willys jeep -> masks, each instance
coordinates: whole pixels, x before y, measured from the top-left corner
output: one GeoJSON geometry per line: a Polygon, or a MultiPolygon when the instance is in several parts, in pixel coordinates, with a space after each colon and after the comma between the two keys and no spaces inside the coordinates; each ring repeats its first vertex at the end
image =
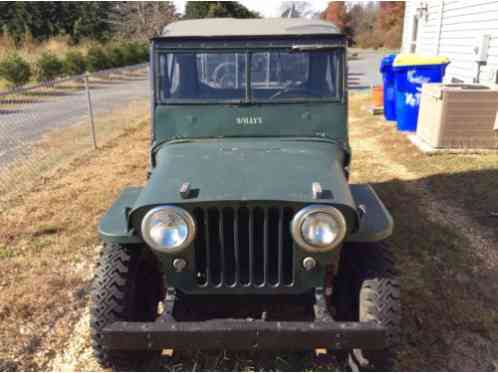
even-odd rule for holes
{"type": "Polygon", "coordinates": [[[399,335],[399,287],[387,246],[382,241],[393,232],[392,218],[370,185],[348,183],[351,156],[347,126],[347,41],[330,22],[295,19],[208,19],[176,22],[166,27],[162,36],[151,40],[152,123],[149,178],[145,186],[125,189],[100,222],[99,233],[105,243],[97,268],[91,301],[91,333],[94,352],[101,365],[115,367],[152,358],[164,349],[181,350],[305,350],[327,349],[357,369],[387,368],[399,335]]]}

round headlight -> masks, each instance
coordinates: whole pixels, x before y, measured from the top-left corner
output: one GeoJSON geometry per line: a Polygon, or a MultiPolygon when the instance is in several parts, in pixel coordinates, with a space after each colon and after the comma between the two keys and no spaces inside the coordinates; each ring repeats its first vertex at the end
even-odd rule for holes
{"type": "Polygon", "coordinates": [[[146,214],[142,223],[142,235],[147,244],[152,248],[159,251],[167,253],[177,253],[189,245],[193,240],[195,233],[195,224],[191,215],[186,211],[180,208],[172,206],[161,206],[153,209],[146,214]]]}
{"type": "Polygon", "coordinates": [[[331,206],[326,206],[317,205],[304,208],[297,213],[293,219],[292,224],[292,234],[295,241],[303,248],[308,251],[315,252],[324,252],[329,251],[337,247],[345,238],[347,228],[344,216],[339,210],[331,206]]]}

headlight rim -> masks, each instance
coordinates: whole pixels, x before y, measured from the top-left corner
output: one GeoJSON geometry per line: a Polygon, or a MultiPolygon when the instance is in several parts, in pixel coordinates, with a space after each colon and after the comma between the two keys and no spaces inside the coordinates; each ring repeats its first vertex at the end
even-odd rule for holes
{"type": "Polygon", "coordinates": [[[153,249],[162,253],[169,254],[177,254],[181,252],[193,242],[196,234],[196,224],[194,219],[190,213],[186,210],[177,206],[171,205],[161,205],[153,208],[146,213],[142,220],[141,227],[141,234],[146,244],[153,249]],[[156,244],[150,236],[150,229],[147,229],[148,223],[152,215],[162,210],[170,210],[182,218],[186,222],[188,230],[187,236],[184,242],[174,248],[169,249],[156,244]]]}
{"type": "Polygon", "coordinates": [[[332,251],[338,247],[345,239],[347,232],[347,224],[344,216],[340,210],[333,206],[327,205],[309,205],[298,211],[293,218],[291,224],[291,231],[293,239],[301,248],[310,253],[327,253],[332,251]],[[301,229],[304,222],[305,218],[316,213],[323,213],[332,216],[338,223],[340,230],[335,240],[329,245],[320,247],[312,245],[303,237],[301,229]]]}

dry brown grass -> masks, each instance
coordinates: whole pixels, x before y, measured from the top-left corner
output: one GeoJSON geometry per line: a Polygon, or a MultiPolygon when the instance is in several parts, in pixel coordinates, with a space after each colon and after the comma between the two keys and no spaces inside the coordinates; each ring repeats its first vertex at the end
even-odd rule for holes
{"type": "Polygon", "coordinates": [[[371,182],[395,218],[395,232],[390,241],[395,249],[402,280],[403,332],[403,344],[399,357],[399,370],[492,370],[498,356],[498,256],[496,250],[498,239],[497,220],[488,213],[498,210],[498,154],[474,155],[446,155],[428,156],[421,153],[402,135],[395,130],[395,125],[366,114],[370,97],[359,95],[352,99],[351,113],[355,120],[351,128],[353,151],[353,181],[371,182]]]}
{"type": "Polygon", "coordinates": [[[2,277],[0,281],[0,337],[3,341],[0,347],[0,369],[25,370],[41,370],[53,355],[61,349],[74,322],[78,319],[86,301],[89,277],[96,253],[97,238],[95,228],[99,217],[109,206],[124,186],[144,183],[147,164],[147,132],[143,121],[138,129],[130,129],[124,134],[95,152],[68,163],[48,178],[43,178],[31,192],[3,202],[0,217],[0,251],[2,255],[0,266],[2,277]]]}
{"type": "MultiPolygon", "coordinates": [[[[497,361],[498,329],[497,266],[482,258],[491,251],[487,244],[496,242],[487,225],[482,223],[480,195],[489,193],[487,210],[493,208],[497,165],[493,154],[474,159],[470,156],[420,156],[391,125],[369,115],[366,110],[367,96],[354,96],[351,101],[351,134],[353,150],[353,182],[371,182],[395,217],[396,229],[390,241],[394,248],[402,278],[403,328],[403,342],[398,359],[398,369],[403,370],[490,370],[497,361]],[[470,186],[471,182],[455,182],[454,173],[473,176],[482,172],[487,179],[470,186]],[[474,204],[459,199],[464,194],[474,204]],[[461,221],[470,222],[463,230],[461,221]]],[[[4,254],[0,261],[0,269],[3,275],[0,281],[0,369],[46,369],[99,370],[91,356],[85,312],[87,293],[98,242],[95,229],[98,219],[123,187],[144,183],[147,162],[148,128],[142,126],[131,130],[95,153],[73,161],[50,178],[45,178],[36,189],[20,198],[8,201],[10,207],[0,212],[0,252],[4,254]],[[56,356],[60,364],[55,364],[51,359],[56,356]],[[69,355],[60,354],[66,348],[69,355]]],[[[160,362],[163,370],[336,370],[335,362],[330,355],[316,358],[309,354],[274,354],[198,353],[178,353],[160,362]]]]}
{"type": "Polygon", "coordinates": [[[15,51],[28,61],[33,62],[44,52],[50,52],[61,58],[62,58],[69,49],[82,51],[82,53],[86,53],[92,43],[91,41],[86,41],[81,43],[76,46],[70,44],[70,37],[66,36],[61,36],[53,37],[48,40],[40,42],[35,40],[25,40],[21,48],[16,48],[15,44],[9,37],[0,36],[0,58],[1,58],[15,51]]]}
{"type": "MultiPolygon", "coordinates": [[[[39,182],[38,177],[54,170],[60,166],[64,167],[70,160],[83,155],[93,150],[93,146],[90,127],[88,118],[67,128],[47,131],[40,140],[34,143],[19,144],[19,154],[17,159],[5,169],[0,168],[0,201],[10,198],[9,193],[21,193],[31,188],[39,182]]],[[[140,119],[144,118],[148,112],[148,106],[145,99],[137,101],[129,102],[126,106],[116,109],[109,113],[95,116],[95,122],[97,145],[101,146],[127,130],[136,126],[140,119]]]]}

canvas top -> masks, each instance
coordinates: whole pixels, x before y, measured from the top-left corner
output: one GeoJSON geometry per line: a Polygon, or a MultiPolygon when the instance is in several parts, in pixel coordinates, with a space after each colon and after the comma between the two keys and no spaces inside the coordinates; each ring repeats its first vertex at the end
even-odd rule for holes
{"type": "Polygon", "coordinates": [[[289,36],[312,35],[339,35],[341,34],[333,23],[319,20],[311,20],[300,18],[272,18],[250,19],[220,18],[208,18],[201,19],[178,21],[168,25],[163,29],[162,37],[187,37],[202,38],[206,37],[267,36],[289,36]]]}

